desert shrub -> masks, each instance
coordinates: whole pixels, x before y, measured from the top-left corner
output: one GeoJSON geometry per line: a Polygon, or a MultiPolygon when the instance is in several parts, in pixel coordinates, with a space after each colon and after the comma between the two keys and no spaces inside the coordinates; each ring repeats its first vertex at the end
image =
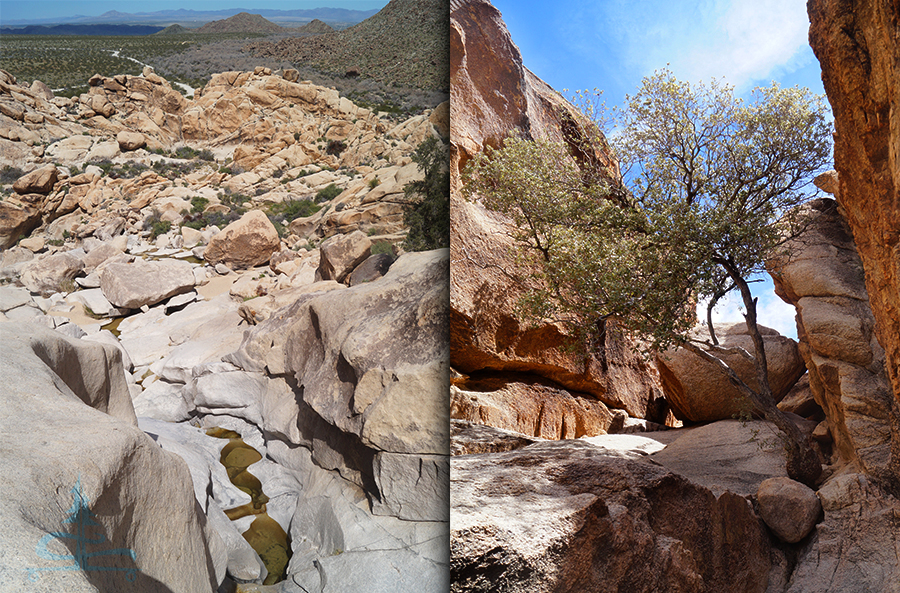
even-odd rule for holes
{"type": "Polygon", "coordinates": [[[319,203],[329,201],[341,194],[343,190],[332,183],[317,192],[315,201],[319,203]]]}
{"type": "Polygon", "coordinates": [[[338,140],[330,140],[327,145],[326,154],[336,156],[340,155],[346,148],[346,144],[342,141],[338,140]]]}
{"type": "Polygon", "coordinates": [[[191,209],[191,213],[196,214],[202,213],[204,209],[208,206],[209,200],[201,196],[194,196],[191,200],[192,207],[191,209]]]}
{"type": "Polygon", "coordinates": [[[16,167],[5,165],[0,171],[0,184],[9,184],[13,183],[24,174],[24,171],[16,167]]]}

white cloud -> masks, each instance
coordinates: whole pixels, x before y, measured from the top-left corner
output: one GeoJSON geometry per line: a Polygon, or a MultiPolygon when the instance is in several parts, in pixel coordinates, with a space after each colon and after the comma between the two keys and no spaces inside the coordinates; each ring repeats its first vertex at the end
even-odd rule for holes
{"type": "MultiPolygon", "coordinates": [[[[594,41],[600,41],[601,37],[620,45],[620,52],[625,65],[638,69],[643,77],[668,64],[677,77],[693,82],[708,81],[712,78],[724,78],[741,91],[756,83],[767,82],[782,72],[791,72],[805,65],[810,59],[809,52],[802,51],[807,47],[808,19],[804,0],[706,0],[702,2],[676,2],[657,0],[637,3],[614,0],[597,5],[593,20],[587,21],[595,28],[594,41]]],[[[589,36],[573,29],[570,43],[574,46],[589,36]]]]}
{"type": "MultiPolygon", "coordinates": [[[[766,278],[762,284],[752,284],[753,293],[759,298],[757,306],[757,321],[760,325],[774,329],[782,335],[797,340],[797,334],[795,317],[796,311],[794,307],[781,300],[774,292],[771,280],[766,278]]],[[[738,292],[733,291],[718,302],[713,312],[713,323],[731,323],[744,322],[744,307],[738,292]]],[[[707,311],[708,300],[698,304],[697,315],[701,322],[705,322],[707,311]]]]}

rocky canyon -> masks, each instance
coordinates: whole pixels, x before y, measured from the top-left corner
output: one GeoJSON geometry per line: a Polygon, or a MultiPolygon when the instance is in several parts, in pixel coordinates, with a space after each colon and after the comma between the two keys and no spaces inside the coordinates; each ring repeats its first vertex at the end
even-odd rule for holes
{"type": "MultiPolygon", "coordinates": [[[[779,296],[796,308],[797,341],[762,327],[770,379],[779,406],[811,443],[825,469],[812,489],[787,478],[777,429],[763,419],[735,420],[741,409],[718,368],[681,349],[640,357],[631,342],[610,321],[599,344],[585,355],[570,346],[576,338],[558,323],[526,323],[517,313],[517,302],[535,280],[515,256],[511,220],[461,193],[465,164],[486,149],[500,147],[507,136],[563,142],[579,166],[602,174],[613,186],[621,180],[617,163],[575,108],[526,68],[499,11],[486,0],[451,1],[451,281],[450,296],[451,434],[451,591],[617,591],[900,592],[898,472],[897,298],[897,170],[898,17],[895,5],[883,0],[809,2],[810,42],[821,63],[826,90],[836,118],[835,170],[815,180],[832,197],[803,205],[806,230],[790,239],[790,256],[766,262],[779,296]]],[[[716,328],[726,349],[752,348],[745,324],[716,328]]],[[[728,363],[743,377],[752,377],[752,365],[736,359],[728,363]]]]}
{"type": "Polygon", "coordinates": [[[415,150],[427,140],[443,146],[449,131],[447,104],[405,118],[360,107],[334,90],[299,78],[296,69],[219,72],[189,99],[147,66],[141,75],[94,76],[80,97],[58,97],[39,81],[24,82],[0,70],[0,165],[3,175],[0,207],[0,354],[3,532],[0,538],[0,589],[27,591],[289,592],[366,591],[445,591],[449,580],[448,533],[448,250],[406,251],[405,187],[424,178],[415,150]]]}

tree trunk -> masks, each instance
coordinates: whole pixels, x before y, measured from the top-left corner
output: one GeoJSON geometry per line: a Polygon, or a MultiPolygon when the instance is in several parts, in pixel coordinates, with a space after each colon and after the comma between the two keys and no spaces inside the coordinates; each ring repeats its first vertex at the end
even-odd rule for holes
{"type": "Polygon", "coordinates": [[[769,383],[767,362],[763,339],[758,329],[756,313],[756,299],[753,298],[747,283],[727,260],[718,261],[726,270],[739,289],[746,309],[745,319],[755,350],[755,365],[759,390],[755,391],[745,384],[728,365],[695,345],[691,350],[704,352],[704,358],[716,360],[727,369],[728,374],[732,381],[756,406],[763,414],[766,419],[776,425],[784,435],[784,445],[787,456],[786,468],[789,477],[814,489],[822,471],[818,456],[811,446],[808,438],[799,429],[777,406],[769,383]]]}

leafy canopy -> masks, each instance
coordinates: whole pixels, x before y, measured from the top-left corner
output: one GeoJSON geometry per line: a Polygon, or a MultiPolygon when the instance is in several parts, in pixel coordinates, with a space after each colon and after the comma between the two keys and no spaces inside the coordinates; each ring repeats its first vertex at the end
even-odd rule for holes
{"type": "MultiPolygon", "coordinates": [[[[692,87],[664,69],[645,79],[635,95],[626,98],[627,106],[613,115],[620,132],[610,141],[625,181],[587,174],[571,159],[572,145],[509,138],[501,149],[489,150],[475,158],[464,173],[466,195],[481,197],[487,207],[508,214],[516,224],[515,237],[530,253],[534,271],[544,282],[524,299],[521,306],[532,319],[552,318],[569,323],[573,329],[587,338],[607,317],[614,316],[621,327],[648,340],[651,347],[662,348],[683,340],[695,321],[694,309],[699,299],[718,298],[764,268],[764,262],[779,249],[784,237],[776,222],[808,198],[811,179],[829,161],[831,129],[823,102],[806,89],[770,87],[756,89],[748,104],[734,96],[732,87],[716,82],[692,87]]],[[[597,122],[606,116],[582,93],[582,108],[597,122]]],[[[596,130],[582,139],[586,144],[601,145],[604,139],[597,127],[583,126],[583,130],[596,130]]]]}

